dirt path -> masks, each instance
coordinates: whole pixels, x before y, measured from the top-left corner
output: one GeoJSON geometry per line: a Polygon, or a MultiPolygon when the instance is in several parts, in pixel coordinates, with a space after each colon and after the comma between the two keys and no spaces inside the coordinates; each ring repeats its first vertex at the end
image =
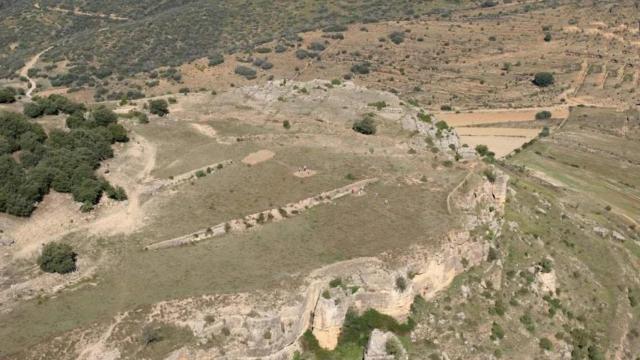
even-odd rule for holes
{"type": "Polygon", "coordinates": [[[110,165],[110,170],[109,174],[104,174],[107,179],[117,185],[124,187],[128,197],[126,209],[122,209],[118,204],[108,211],[107,216],[101,217],[87,227],[92,233],[101,234],[131,233],[144,224],[144,215],[140,198],[146,188],[146,184],[151,181],[151,171],[155,168],[156,152],[156,147],[147,140],[141,136],[136,135],[134,141],[122,154],[118,155],[118,160],[117,164],[110,165]],[[131,176],[127,171],[130,164],[140,164],[142,165],[139,171],[131,176]]]}
{"type": "Polygon", "coordinates": [[[53,47],[49,47],[36,55],[30,59],[20,71],[19,74],[21,77],[25,77],[28,81],[30,85],[25,95],[27,98],[31,99],[31,95],[37,86],[36,81],[31,78],[28,75],[29,70],[36,64],[40,57],[42,55],[51,49],[53,47]]]}
{"type": "Polygon", "coordinates": [[[126,21],[130,20],[130,18],[118,16],[113,14],[93,13],[89,12],[85,12],[81,10],[77,7],[72,10],[60,8],[61,7],[49,7],[41,8],[39,4],[35,2],[34,7],[43,10],[54,11],[67,14],[72,14],[77,16],[81,16],[99,18],[114,20],[122,21],[126,21]]]}
{"type": "Polygon", "coordinates": [[[93,359],[102,359],[107,360],[120,358],[119,350],[111,351],[107,350],[107,342],[110,337],[117,326],[121,323],[124,318],[128,316],[128,312],[116,316],[113,322],[100,337],[96,342],[86,346],[78,356],[78,359],[84,359],[88,360],[93,359]]]}

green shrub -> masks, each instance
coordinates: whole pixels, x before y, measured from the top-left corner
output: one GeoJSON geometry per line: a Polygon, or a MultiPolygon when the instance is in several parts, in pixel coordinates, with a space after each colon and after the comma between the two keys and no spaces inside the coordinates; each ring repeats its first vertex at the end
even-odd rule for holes
{"type": "Polygon", "coordinates": [[[162,117],[168,114],[169,114],[168,104],[166,100],[162,99],[158,99],[154,100],[150,100],[148,103],[149,107],[149,113],[154,114],[162,117]]]}
{"type": "Polygon", "coordinates": [[[314,57],[316,55],[312,53],[303,49],[298,49],[297,51],[296,49],[295,55],[297,59],[302,60],[310,57],[314,57]]]}
{"type": "Polygon", "coordinates": [[[326,49],[325,45],[319,42],[313,42],[309,44],[308,49],[313,51],[320,52],[326,49]]]}
{"type": "Polygon", "coordinates": [[[538,120],[546,120],[551,118],[552,117],[552,113],[548,111],[544,110],[537,113],[536,112],[535,119],[538,120]]]}
{"type": "Polygon", "coordinates": [[[490,169],[485,169],[483,173],[486,178],[489,182],[494,183],[496,180],[496,174],[490,169]]]}
{"type": "Polygon", "coordinates": [[[391,41],[395,44],[398,45],[403,42],[404,42],[405,37],[405,33],[400,31],[395,31],[388,35],[388,36],[391,41]]]}
{"type": "Polygon", "coordinates": [[[553,349],[552,343],[548,338],[544,337],[539,340],[539,345],[541,349],[549,351],[553,349]]]}
{"type": "Polygon", "coordinates": [[[348,30],[348,27],[345,25],[338,24],[334,24],[326,27],[321,31],[326,32],[343,32],[348,30]]]}
{"type": "Polygon", "coordinates": [[[38,257],[37,262],[42,271],[52,273],[65,274],[76,270],[76,262],[77,254],[75,253],[70,245],[56,242],[52,242],[45,245],[43,249],[42,254],[38,257]]]}
{"type": "Polygon", "coordinates": [[[209,57],[209,60],[208,65],[211,67],[217,66],[218,65],[224,63],[224,56],[220,53],[215,53],[209,57]]]}
{"type": "Polygon", "coordinates": [[[249,67],[243,65],[239,65],[234,70],[235,74],[245,77],[248,80],[256,79],[257,75],[257,71],[249,67]]]}
{"type": "Polygon", "coordinates": [[[401,343],[395,338],[388,338],[385,344],[385,349],[386,353],[394,357],[394,359],[399,357],[403,352],[403,349],[401,343]]]}
{"type": "Polygon", "coordinates": [[[12,103],[16,101],[16,92],[14,89],[10,88],[1,88],[0,91],[0,103],[12,103]]]}
{"type": "Polygon", "coordinates": [[[377,131],[377,127],[373,118],[369,116],[365,116],[364,118],[355,122],[352,127],[353,130],[362,134],[367,135],[374,135],[377,131]]]}
{"type": "Polygon", "coordinates": [[[385,101],[379,101],[377,102],[369,103],[368,106],[374,107],[379,111],[388,106],[385,101]]]}
{"type": "Polygon", "coordinates": [[[341,287],[343,286],[343,283],[342,278],[338,277],[333,279],[329,282],[329,286],[332,288],[341,287]]]}
{"type": "Polygon", "coordinates": [[[396,278],[395,283],[396,289],[400,291],[398,292],[403,292],[405,291],[407,287],[407,283],[406,279],[402,276],[400,276],[396,278]]]}
{"type": "Polygon", "coordinates": [[[493,340],[499,340],[504,338],[505,333],[503,329],[498,323],[494,322],[492,324],[491,330],[491,334],[490,338],[493,340]]]}
{"type": "Polygon", "coordinates": [[[119,201],[123,201],[128,199],[125,189],[120,186],[113,187],[107,183],[108,187],[104,190],[109,198],[119,201]]]}
{"type": "Polygon", "coordinates": [[[435,124],[436,128],[440,131],[448,130],[449,128],[448,124],[443,120],[442,120],[440,121],[439,121],[435,124]]]}
{"type": "Polygon", "coordinates": [[[285,129],[289,129],[291,128],[291,124],[290,124],[289,120],[284,120],[283,122],[283,126],[285,129]]]}
{"type": "Polygon", "coordinates": [[[372,308],[359,315],[350,309],[347,313],[339,339],[339,344],[345,344],[352,343],[361,346],[366,346],[369,339],[370,334],[373,329],[379,329],[383,331],[390,331],[400,335],[404,335],[415,329],[415,321],[410,317],[406,323],[400,324],[393,318],[387,315],[382,314],[372,308]]]}
{"type": "Polygon", "coordinates": [[[25,115],[31,118],[36,118],[42,116],[44,113],[44,107],[37,103],[33,102],[24,105],[23,110],[24,115],[25,115]]]}
{"type": "Polygon", "coordinates": [[[554,78],[553,74],[552,74],[548,72],[539,72],[534,75],[534,78],[533,83],[538,86],[541,87],[547,87],[554,84],[555,79],[554,78]]]}
{"type": "Polygon", "coordinates": [[[272,49],[268,47],[259,47],[255,49],[256,52],[262,54],[271,53],[272,51],[272,49]]]}
{"type": "Polygon", "coordinates": [[[549,127],[545,126],[539,134],[538,136],[541,137],[548,137],[550,135],[550,131],[549,127]]]}
{"type": "Polygon", "coordinates": [[[92,110],[90,116],[95,123],[99,126],[106,126],[113,123],[117,122],[118,116],[111,110],[104,106],[99,106],[92,110]]]}
{"type": "Polygon", "coordinates": [[[527,312],[519,318],[520,321],[530,333],[535,331],[535,324],[533,318],[532,318],[530,313],[527,312]]]}
{"type": "Polygon", "coordinates": [[[419,120],[423,122],[430,123],[432,122],[432,117],[428,114],[421,112],[417,115],[419,120]]]}
{"type": "Polygon", "coordinates": [[[544,40],[546,42],[550,42],[552,40],[552,36],[549,32],[545,33],[544,40]]]}
{"type": "Polygon", "coordinates": [[[351,68],[351,72],[355,74],[362,74],[362,75],[371,73],[370,72],[370,63],[366,62],[360,62],[362,63],[354,64],[351,68]]]}

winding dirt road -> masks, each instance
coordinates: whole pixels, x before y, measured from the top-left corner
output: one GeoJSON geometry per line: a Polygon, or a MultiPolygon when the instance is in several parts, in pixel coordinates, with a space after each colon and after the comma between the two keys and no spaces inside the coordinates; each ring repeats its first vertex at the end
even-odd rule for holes
{"type": "Polygon", "coordinates": [[[27,98],[31,99],[31,95],[37,86],[36,81],[31,78],[28,75],[29,70],[36,64],[40,57],[42,55],[54,47],[50,47],[35,55],[35,56],[30,59],[20,71],[19,75],[27,79],[29,83],[29,87],[25,95],[27,98]]]}

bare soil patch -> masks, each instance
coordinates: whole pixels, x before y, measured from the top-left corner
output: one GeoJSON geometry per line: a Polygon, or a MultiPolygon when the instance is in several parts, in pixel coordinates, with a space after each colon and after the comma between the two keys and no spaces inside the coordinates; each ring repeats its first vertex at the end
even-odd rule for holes
{"type": "Polygon", "coordinates": [[[255,165],[262,162],[267,161],[274,157],[275,153],[269,150],[260,150],[258,151],[250,154],[243,159],[242,162],[248,165],[255,165]]]}

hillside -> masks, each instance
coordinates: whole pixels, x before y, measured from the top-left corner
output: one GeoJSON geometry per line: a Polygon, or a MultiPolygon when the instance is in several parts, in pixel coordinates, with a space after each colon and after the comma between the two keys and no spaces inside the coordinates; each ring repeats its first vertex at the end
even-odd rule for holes
{"type": "Polygon", "coordinates": [[[0,4],[0,223],[0,359],[333,360],[557,359],[562,360],[638,359],[640,353],[640,14],[637,1],[380,1],[58,0],[5,1],[0,4]]]}

